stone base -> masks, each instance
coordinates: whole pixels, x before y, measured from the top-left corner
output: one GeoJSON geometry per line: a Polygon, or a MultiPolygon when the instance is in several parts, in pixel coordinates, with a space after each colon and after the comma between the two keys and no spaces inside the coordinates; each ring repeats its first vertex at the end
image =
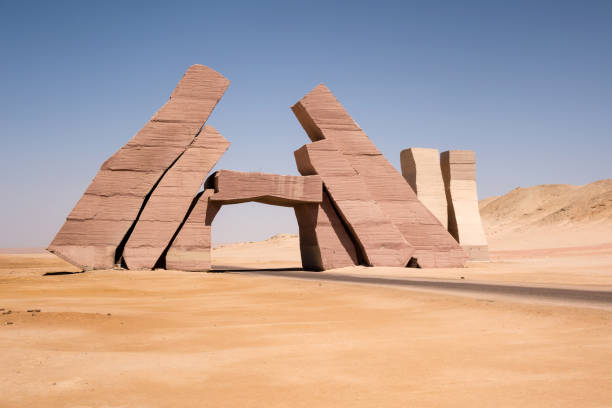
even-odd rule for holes
{"type": "MultiPolygon", "coordinates": [[[[211,270],[211,257],[210,248],[202,248],[204,249],[184,250],[178,249],[169,251],[166,257],[166,269],[171,270],[177,270],[189,272],[206,272],[211,270]]],[[[209,229],[211,227],[203,227],[209,229]]]]}
{"type": "Polygon", "coordinates": [[[115,265],[115,246],[89,246],[67,245],[52,245],[46,250],[62,259],[83,270],[106,269],[112,269],[115,265]]]}
{"type": "Polygon", "coordinates": [[[488,246],[462,246],[463,250],[468,254],[468,261],[474,261],[489,262],[490,260],[488,250],[488,246]]]}

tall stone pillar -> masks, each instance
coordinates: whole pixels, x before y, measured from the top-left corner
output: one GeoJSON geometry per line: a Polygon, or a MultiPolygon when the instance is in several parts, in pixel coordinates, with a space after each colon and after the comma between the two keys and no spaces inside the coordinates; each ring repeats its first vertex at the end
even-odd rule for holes
{"type": "Polygon", "coordinates": [[[437,149],[429,148],[410,148],[402,151],[400,155],[402,175],[410,185],[423,205],[429,209],[445,228],[448,228],[448,217],[447,202],[440,164],[440,157],[437,149]]]}
{"type": "Polygon", "coordinates": [[[476,181],[476,169],[475,152],[468,150],[453,150],[443,152],[440,156],[441,167],[448,204],[448,230],[459,243],[473,261],[489,261],[487,240],[484,231],[479,211],[476,181]]]}

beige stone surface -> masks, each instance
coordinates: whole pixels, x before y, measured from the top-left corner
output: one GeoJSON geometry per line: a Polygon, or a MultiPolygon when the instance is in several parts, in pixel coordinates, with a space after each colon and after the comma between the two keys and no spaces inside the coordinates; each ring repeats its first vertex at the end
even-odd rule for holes
{"type": "Polygon", "coordinates": [[[443,180],[441,172],[439,153],[437,149],[429,148],[410,148],[402,151],[400,154],[401,167],[403,176],[415,192],[420,202],[439,220],[443,227],[448,228],[448,216],[447,203],[443,180]]]}
{"type": "Polygon", "coordinates": [[[478,206],[478,199],[476,181],[476,167],[475,152],[467,150],[450,150],[442,153],[440,157],[443,177],[448,204],[449,222],[448,230],[468,253],[471,260],[485,261],[489,259],[488,254],[488,245],[482,224],[478,206]]]}
{"type": "Polygon", "coordinates": [[[322,178],[331,200],[358,245],[361,256],[366,264],[372,266],[394,266],[403,267],[407,265],[414,250],[406,241],[401,233],[382,210],[379,204],[374,198],[364,187],[364,181],[361,175],[357,173],[331,140],[321,140],[304,146],[295,152],[295,156],[298,169],[302,175],[317,174],[322,178]]]}
{"type": "Polygon", "coordinates": [[[320,203],[322,199],[322,183],[319,176],[292,176],[253,172],[242,172],[227,170],[220,170],[214,174],[212,181],[216,192],[210,200],[222,204],[234,204],[254,201],[267,204],[292,207],[296,205],[308,203],[320,203]]]}
{"type": "Polygon", "coordinates": [[[229,142],[225,139],[211,126],[205,126],[192,143],[163,176],[148,200],[125,246],[123,253],[123,259],[128,269],[151,269],[155,266],[183,221],[194,198],[210,171],[229,146],[229,142]]]}
{"type": "Polygon", "coordinates": [[[193,271],[207,271],[211,269],[211,224],[213,220],[220,208],[220,205],[209,202],[209,198],[214,194],[214,190],[208,189],[196,196],[195,203],[187,214],[185,222],[180,228],[176,236],[172,242],[165,257],[165,267],[170,270],[193,271]]]}
{"type": "MultiPolygon", "coordinates": [[[[417,198],[414,192],[402,176],[384,157],[355,121],[351,118],[327,87],[320,84],[291,108],[312,141],[324,140],[333,144],[349,165],[352,172],[359,176],[353,186],[346,185],[342,192],[344,200],[351,194],[356,194],[352,200],[359,201],[366,197],[370,199],[402,234],[406,242],[414,248],[413,256],[422,267],[444,267],[463,266],[467,255],[436,218],[417,198]]],[[[330,188],[331,198],[336,201],[338,192],[330,188]]],[[[332,163],[327,163],[329,173],[335,171],[332,163]]],[[[328,187],[328,179],[322,176],[324,184],[328,187]]],[[[343,175],[338,173],[337,178],[342,179],[343,175]]],[[[397,239],[394,245],[401,245],[397,239]]],[[[327,153],[318,153],[322,157],[327,153]]]]}
{"type": "Polygon", "coordinates": [[[202,127],[229,84],[227,79],[210,68],[200,65],[194,65],[188,69],[172,94],[170,99],[130,141],[105,162],[47,249],[82,269],[100,269],[112,267],[115,263],[116,251],[137,217],[145,199],[166,170],[189,146],[202,127]]]}
{"type": "Polygon", "coordinates": [[[332,203],[328,191],[324,191],[321,204],[308,204],[295,206],[294,208],[299,228],[300,251],[303,268],[307,270],[326,270],[359,265],[358,253],[349,233],[343,224],[332,203]]]}

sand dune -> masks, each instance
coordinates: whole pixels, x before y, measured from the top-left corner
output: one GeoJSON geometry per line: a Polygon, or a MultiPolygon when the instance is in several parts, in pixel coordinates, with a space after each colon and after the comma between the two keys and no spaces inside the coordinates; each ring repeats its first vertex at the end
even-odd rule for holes
{"type": "Polygon", "coordinates": [[[480,201],[480,210],[484,227],[492,249],[519,249],[593,245],[612,242],[612,179],[605,179],[582,186],[561,184],[536,186],[525,188],[517,188],[502,196],[486,198],[480,201]]]}

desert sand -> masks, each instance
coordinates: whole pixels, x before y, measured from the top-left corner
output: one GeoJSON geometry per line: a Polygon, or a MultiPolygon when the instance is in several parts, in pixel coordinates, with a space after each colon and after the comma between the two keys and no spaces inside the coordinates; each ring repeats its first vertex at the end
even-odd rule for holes
{"type": "Polygon", "coordinates": [[[490,247],[495,250],[512,249],[553,248],[604,244],[612,242],[612,179],[606,179],[582,186],[566,185],[543,185],[525,188],[517,188],[502,197],[491,197],[480,201],[480,210],[490,247]]]}
{"type": "Polygon", "coordinates": [[[347,268],[311,273],[312,279],[301,279],[298,237],[282,234],[265,241],[224,245],[213,249],[213,264],[220,273],[106,270],[81,273],[57,257],[43,252],[7,250],[0,254],[0,406],[5,407],[328,407],[346,406],[355,407],[477,407],[606,407],[612,402],[612,304],[607,294],[612,294],[612,179],[583,186],[540,186],[514,190],[505,196],[482,200],[479,206],[489,240],[492,263],[471,263],[460,269],[347,268]],[[550,288],[565,289],[582,293],[604,293],[598,300],[530,295],[530,291],[550,288]],[[487,285],[526,287],[524,293],[490,292],[487,285]],[[377,283],[350,282],[351,277],[381,278],[377,283]],[[431,285],[397,285],[395,281],[435,283],[431,285]],[[482,289],[461,290],[466,283],[482,289]]]}

